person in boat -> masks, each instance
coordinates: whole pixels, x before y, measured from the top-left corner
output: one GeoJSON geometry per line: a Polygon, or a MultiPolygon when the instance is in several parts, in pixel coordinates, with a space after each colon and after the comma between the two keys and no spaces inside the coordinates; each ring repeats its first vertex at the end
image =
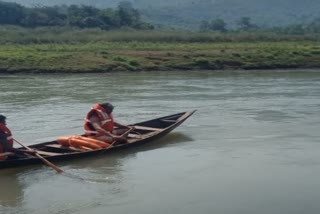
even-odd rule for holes
{"type": "Polygon", "coordinates": [[[112,114],[114,107],[111,103],[101,103],[103,104],[96,103],[87,114],[84,122],[85,136],[89,137],[109,143],[115,143],[113,142],[122,143],[127,143],[126,136],[120,136],[123,134],[131,127],[124,125],[114,121],[112,114]]]}
{"type": "Polygon", "coordinates": [[[5,116],[0,114],[0,162],[1,160],[5,160],[9,157],[7,156],[14,156],[16,155],[21,156],[21,155],[25,156],[25,153],[30,154],[35,154],[35,151],[26,150],[18,149],[14,148],[13,145],[14,140],[13,139],[12,134],[9,128],[7,127],[6,122],[6,118],[5,116]]]}

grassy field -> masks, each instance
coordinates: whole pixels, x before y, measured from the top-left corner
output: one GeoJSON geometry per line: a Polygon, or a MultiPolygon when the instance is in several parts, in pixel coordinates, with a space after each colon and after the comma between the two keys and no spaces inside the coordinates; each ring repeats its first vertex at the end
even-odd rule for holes
{"type": "Polygon", "coordinates": [[[295,68],[320,68],[320,42],[313,36],[308,37],[278,36],[268,34],[254,35],[246,35],[196,34],[191,35],[172,33],[157,34],[151,33],[108,33],[72,31],[54,36],[52,32],[43,31],[37,34],[33,31],[28,34],[24,32],[13,32],[9,30],[5,32],[0,40],[0,72],[5,73],[28,72],[94,72],[129,71],[176,70],[215,69],[262,69],[295,68]],[[74,37],[71,41],[70,32],[74,37]],[[19,33],[24,35],[19,37],[19,33]]]}

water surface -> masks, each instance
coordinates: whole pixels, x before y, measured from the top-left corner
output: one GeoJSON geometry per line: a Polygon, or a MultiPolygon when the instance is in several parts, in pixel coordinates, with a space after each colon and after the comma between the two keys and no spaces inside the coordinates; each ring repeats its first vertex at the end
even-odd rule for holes
{"type": "Polygon", "coordinates": [[[16,138],[27,145],[53,140],[60,136],[82,133],[83,118],[92,105],[97,102],[111,102],[116,106],[114,114],[117,121],[124,123],[132,123],[180,112],[197,109],[195,114],[168,136],[151,144],[99,157],[56,164],[73,177],[57,174],[50,168],[41,165],[0,171],[0,214],[28,213],[41,214],[87,214],[122,213],[157,214],[169,213],[180,214],[271,214],[317,214],[320,209],[319,201],[320,195],[320,145],[319,141],[320,107],[320,70],[295,70],[293,71],[246,71],[153,72],[98,74],[36,75],[0,75],[0,112],[8,117],[8,124],[16,138]]]}

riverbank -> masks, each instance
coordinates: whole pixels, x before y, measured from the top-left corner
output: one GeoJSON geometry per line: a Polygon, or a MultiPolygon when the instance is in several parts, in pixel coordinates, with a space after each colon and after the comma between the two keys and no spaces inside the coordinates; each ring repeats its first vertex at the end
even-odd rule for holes
{"type": "Polygon", "coordinates": [[[284,69],[307,68],[320,68],[320,44],[316,37],[277,36],[272,34],[234,34],[230,35],[214,34],[193,34],[187,35],[180,33],[150,33],[137,32],[131,33],[116,32],[110,33],[90,31],[72,31],[59,34],[55,37],[52,31],[48,32],[28,31],[19,31],[3,31],[3,36],[0,40],[0,73],[26,73],[31,72],[48,73],[59,72],[63,73],[133,71],[189,70],[208,69],[206,70],[237,69],[284,69]],[[70,40],[71,36],[75,40],[70,40]]]}
{"type": "Polygon", "coordinates": [[[267,69],[290,68],[320,68],[320,45],[315,42],[268,42],[246,43],[235,43],[231,42],[221,43],[162,43],[140,42],[105,42],[107,43],[67,44],[54,44],[2,45],[0,48],[0,73],[38,72],[47,73],[56,72],[100,72],[123,71],[141,71],[164,70],[228,69],[267,69]]]}

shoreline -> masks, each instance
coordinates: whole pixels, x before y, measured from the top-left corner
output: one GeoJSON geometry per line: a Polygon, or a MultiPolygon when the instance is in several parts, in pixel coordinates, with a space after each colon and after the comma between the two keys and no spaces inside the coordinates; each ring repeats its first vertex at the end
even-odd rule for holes
{"type": "Polygon", "coordinates": [[[320,68],[320,43],[307,41],[308,42],[245,42],[203,43],[162,43],[158,42],[154,43],[148,42],[107,42],[68,44],[29,44],[25,45],[17,44],[8,44],[0,46],[0,74],[6,74],[29,73],[105,73],[123,71],[133,72],[166,71],[180,70],[184,71],[205,70],[265,70],[288,69],[316,69],[320,68]]]}
{"type": "Polygon", "coordinates": [[[3,75],[20,75],[35,74],[71,74],[102,74],[122,72],[144,73],[145,72],[197,72],[208,71],[212,72],[239,73],[243,73],[248,72],[252,73],[259,72],[289,72],[291,73],[304,71],[302,72],[320,72],[320,67],[293,67],[291,68],[276,68],[268,69],[264,68],[246,69],[236,69],[232,68],[224,69],[173,69],[169,70],[169,69],[160,70],[154,69],[156,70],[135,70],[137,71],[123,70],[112,71],[104,70],[94,70],[90,71],[86,70],[87,71],[76,70],[78,71],[70,70],[72,71],[64,70],[27,70],[23,69],[19,70],[13,70],[15,71],[10,70],[8,71],[0,70],[0,76],[3,75]]]}

